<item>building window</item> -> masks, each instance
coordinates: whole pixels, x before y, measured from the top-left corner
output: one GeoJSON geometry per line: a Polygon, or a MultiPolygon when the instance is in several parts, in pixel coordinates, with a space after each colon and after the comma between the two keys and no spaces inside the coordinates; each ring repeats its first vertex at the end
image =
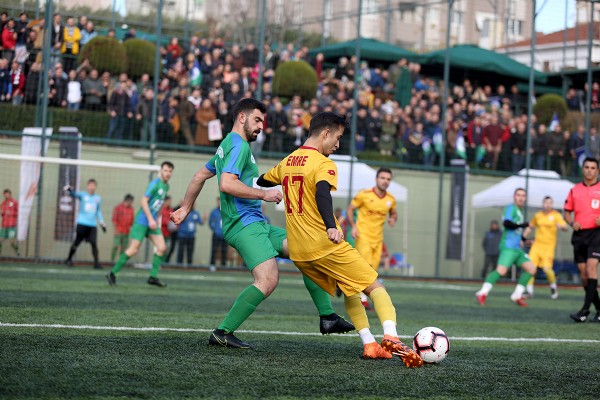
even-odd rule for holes
{"type": "Polygon", "coordinates": [[[294,3],[294,7],[293,22],[295,25],[299,25],[302,23],[303,1],[301,0],[295,0],[294,3]]]}

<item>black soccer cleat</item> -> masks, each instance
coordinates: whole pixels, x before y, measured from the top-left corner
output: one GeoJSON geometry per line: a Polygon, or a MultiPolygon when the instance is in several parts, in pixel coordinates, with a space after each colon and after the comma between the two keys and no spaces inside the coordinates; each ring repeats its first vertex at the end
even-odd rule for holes
{"type": "Polygon", "coordinates": [[[597,311],[596,315],[592,318],[590,318],[590,322],[595,323],[600,323],[600,311],[597,311]]]}
{"type": "Polygon", "coordinates": [[[93,268],[96,269],[103,269],[103,267],[99,264],[94,264],[93,268]]]}
{"type": "Polygon", "coordinates": [[[106,278],[110,286],[117,286],[116,278],[115,274],[111,271],[110,273],[106,275],[106,278]]]}
{"type": "Polygon", "coordinates": [[[66,262],[64,263],[68,266],[66,267],[73,267],[73,263],[72,260],[68,259],[64,261],[66,262]]]}
{"type": "Polygon", "coordinates": [[[163,283],[157,278],[153,277],[149,277],[147,283],[151,285],[154,285],[160,287],[165,287],[168,285],[163,283]]]}
{"type": "Polygon", "coordinates": [[[589,310],[581,310],[576,313],[570,315],[571,319],[572,319],[576,322],[586,322],[588,318],[589,312],[589,310]]]}
{"type": "Polygon", "coordinates": [[[255,347],[248,343],[244,342],[235,336],[231,333],[227,333],[221,329],[215,329],[211,334],[208,341],[208,345],[227,347],[245,349],[250,349],[255,347]]]}
{"type": "Polygon", "coordinates": [[[338,315],[334,313],[327,316],[320,316],[320,332],[324,335],[332,334],[336,334],[346,333],[355,330],[354,324],[348,322],[338,315]]]}

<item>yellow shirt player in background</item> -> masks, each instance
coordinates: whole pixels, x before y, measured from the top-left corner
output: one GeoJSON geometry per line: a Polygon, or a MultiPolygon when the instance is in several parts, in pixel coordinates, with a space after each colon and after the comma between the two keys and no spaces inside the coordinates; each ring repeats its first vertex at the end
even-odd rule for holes
{"type": "MultiPolygon", "coordinates": [[[[553,264],[557,239],[557,233],[558,229],[565,231],[569,228],[561,213],[553,209],[553,201],[551,197],[547,196],[543,200],[543,210],[537,212],[530,222],[530,227],[526,228],[523,233],[523,238],[526,242],[528,236],[532,229],[536,229],[533,243],[529,252],[529,257],[535,266],[542,269],[545,273],[550,287],[552,299],[558,299],[558,294],[556,280],[556,276],[553,269],[553,264]]],[[[532,277],[527,286],[527,291],[529,296],[533,296],[534,277],[532,277]]]]}
{"type": "MultiPolygon", "coordinates": [[[[372,188],[363,190],[356,195],[347,208],[347,220],[352,229],[351,232],[352,238],[355,239],[355,247],[361,255],[369,264],[373,269],[377,270],[380,264],[383,245],[384,233],[384,227],[386,219],[391,227],[395,226],[397,220],[396,203],[395,198],[386,191],[391,183],[392,175],[391,169],[386,168],[381,168],[377,171],[376,178],[376,185],[372,188]],[[354,220],[354,211],[358,209],[357,220],[354,220]]],[[[370,307],[366,296],[361,293],[361,300],[365,307],[370,307]]]]}
{"type": "Polygon", "coordinates": [[[258,179],[257,184],[264,187],[282,185],[284,195],[289,255],[297,267],[316,284],[332,295],[338,285],[343,292],[346,310],[356,328],[363,344],[363,358],[376,359],[389,359],[394,354],[400,357],[407,367],[419,367],[423,364],[420,356],[399,340],[396,325],[396,310],[385,288],[377,279],[378,275],[353,247],[346,242],[339,224],[334,215],[331,191],[336,190],[338,177],[336,164],[328,158],[338,147],[346,125],[345,118],[331,112],[322,112],[315,115],[310,122],[309,136],[304,145],[285,158],[276,166],[258,179]],[[362,292],[371,297],[378,317],[382,325],[384,336],[380,346],[370,331],[368,317],[358,295],[362,292]]]}

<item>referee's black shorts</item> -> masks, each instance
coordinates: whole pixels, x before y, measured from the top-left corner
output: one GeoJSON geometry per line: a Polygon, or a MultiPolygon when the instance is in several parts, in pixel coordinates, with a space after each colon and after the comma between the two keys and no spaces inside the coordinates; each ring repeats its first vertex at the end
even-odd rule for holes
{"type": "Polygon", "coordinates": [[[85,240],[89,243],[96,243],[97,239],[97,229],[95,226],[93,227],[77,224],[76,229],[76,242],[80,243],[81,241],[85,240]]]}
{"type": "Polygon", "coordinates": [[[600,228],[593,229],[586,229],[577,231],[573,231],[571,242],[573,246],[574,258],[575,263],[585,263],[590,258],[600,259],[600,228]]]}

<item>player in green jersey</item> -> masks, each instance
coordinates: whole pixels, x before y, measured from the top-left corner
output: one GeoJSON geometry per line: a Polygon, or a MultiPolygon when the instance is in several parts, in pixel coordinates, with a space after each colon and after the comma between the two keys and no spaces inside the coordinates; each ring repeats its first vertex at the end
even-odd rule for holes
{"type": "Polygon", "coordinates": [[[139,250],[142,242],[147,236],[153,244],[156,250],[152,260],[152,267],[150,275],[148,279],[148,284],[160,287],[167,286],[158,279],[158,272],[160,268],[166,248],[165,241],[160,228],[160,213],[169,189],[168,182],[173,172],[174,166],[171,162],[166,161],[161,164],[159,176],[150,182],[141,201],[141,207],[135,217],[130,233],[131,242],[128,248],[120,257],[111,272],[106,276],[108,281],[111,286],[116,286],[116,276],[128,260],[135,255],[139,250]]]}

